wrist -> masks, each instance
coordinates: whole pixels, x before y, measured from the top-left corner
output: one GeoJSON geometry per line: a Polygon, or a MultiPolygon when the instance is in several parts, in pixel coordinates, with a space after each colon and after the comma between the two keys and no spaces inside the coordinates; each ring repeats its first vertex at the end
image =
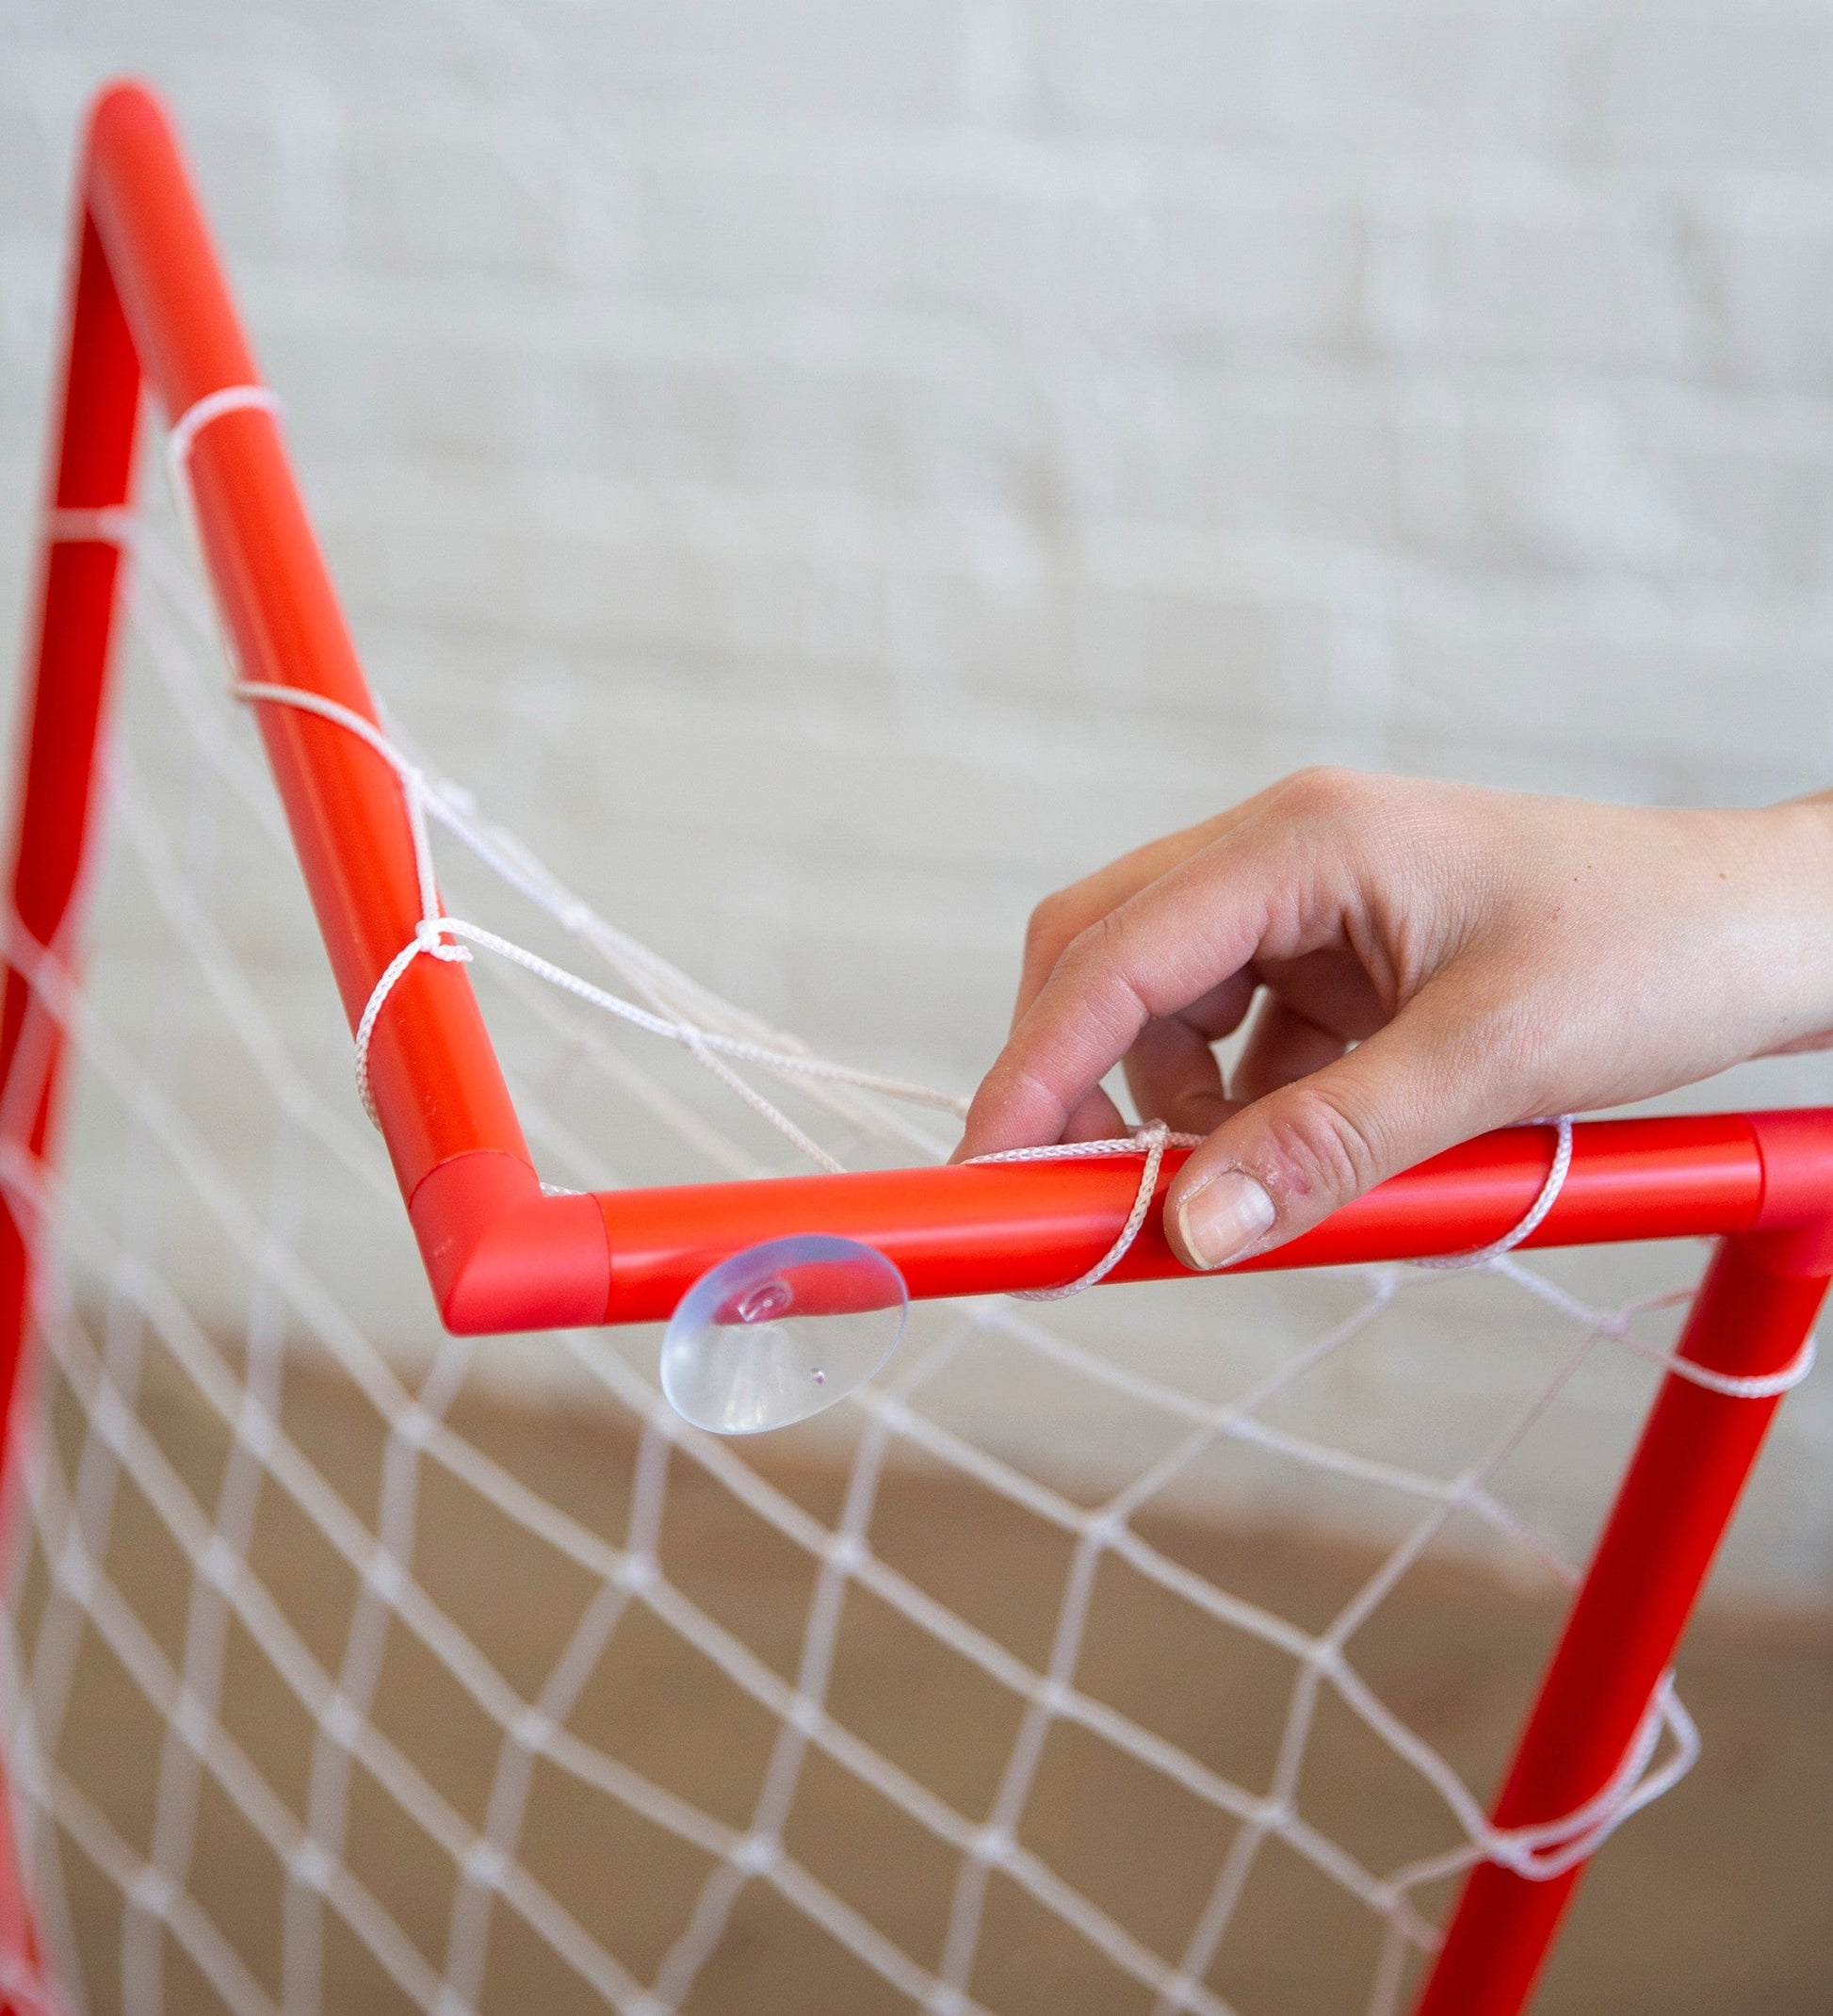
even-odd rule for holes
{"type": "Polygon", "coordinates": [[[1767,907],[1776,922],[1776,957],[1772,968],[1777,1021],[1771,1049],[1804,1049],[1833,1046],[1833,791],[1825,791],[1765,808],[1750,816],[1762,822],[1767,841],[1759,854],[1759,870],[1766,886],[1753,906],[1757,913],[1767,907]]]}

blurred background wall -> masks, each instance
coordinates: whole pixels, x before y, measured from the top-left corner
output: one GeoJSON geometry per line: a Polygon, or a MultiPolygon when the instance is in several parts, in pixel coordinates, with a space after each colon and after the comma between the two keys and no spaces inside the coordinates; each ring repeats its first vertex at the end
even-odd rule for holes
{"type": "MultiPolygon", "coordinates": [[[[1042,891],[1305,763],[1327,759],[1641,800],[1754,802],[1827,783],[1833,761],[1833,10],[1800,0],[1481,6],[1459,0],[0,0],[0,610],[22,636],[73,151],[84,99],[111,72],[140,71],[166,90],[185,125],[374,677],[424,740],[624,920],[718,985],[843,1054],[968,1086],[998,1043],[1025,913],[1042,891]]],[[[1826,1381],[1795,1398],[1750,1518],[1744,1573],[1815,1601],[1833,1587],[1833,1415],[1826,1381]]],[[[1824,1064],[1753,1066],[1691,1103],[1833,1097],[1824,1064]]]]}

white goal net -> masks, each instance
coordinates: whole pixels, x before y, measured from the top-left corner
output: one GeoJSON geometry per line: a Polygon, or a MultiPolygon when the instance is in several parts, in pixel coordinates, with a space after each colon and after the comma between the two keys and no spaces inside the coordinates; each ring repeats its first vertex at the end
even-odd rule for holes
{"type": "MultiPolygon", "coordinates": [[[[922,1307],[889,1370],[833,1414],[777,1437],[724,1442],[686,1426],[659,1398],[653,1329],[464,1341],[439,1336],[386,1160],[352,1089],[349,1048],[247,710],[232,698],[206,598],[171,542],[124,521],[135,622],[81,1001],[46,974],[40,1012],[68,1021],[75,1056],[68,1155],[45,1218],[29,1406],[16,1413],[4,1675],[7,1777],[47,1959],[41,2001],[80,2012],[577,2009],[824,2012],[1386,2011],[1403,2006],[1457,1876],[1484,1853],[1542,1873],[1566,1865],[1689,1761],[1692,1731],[1671,1698],[1604,1800],[1536,1839],[1493,1837],[1484,1811],[1588,1534],[1549,1525],[1526,1452],[1567,1451],[1601,1507],[1693,1256],[1500,1260],[1475,1275],[1384,1268],[1103,1290],[1046,1310],[1010,1301],[922,1307]]],[[[439,870],[451,909],[660,1018],[729,1042],[673,1042],[483,952],[471,967],[544,1179],[577,1188],[905,1162],[946,1153],[949,1121],[852,1081],[754,1068],[732,1047],[799,1048],[613,929],[435,771],[436,718],[388,726],[432,782],[439,870]]]]}

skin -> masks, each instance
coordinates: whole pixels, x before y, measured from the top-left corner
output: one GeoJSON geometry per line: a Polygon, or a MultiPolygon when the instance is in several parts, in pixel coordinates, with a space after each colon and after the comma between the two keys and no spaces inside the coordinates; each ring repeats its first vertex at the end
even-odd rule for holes
{"type": "Polygon", "coordinates": [[[1127,1130],[1099,1081],[1118,1063],[1141,1114],[1204,1136],[1167,1196],[1166,1231],[1186,1264],[1208,1267],[1282,1244],[1385,1178],[1480,1131],[1544,1115],[1615,1105],[1693,1082],[1751,1057],[1833,1046],[1833,794],[1755,810],[1671,810],[1616,806],[1330,769],[1298,772],[1218,817],[1144,846],[1043,902],[1030,919],[1012,1034],[975,1097],[956,1160],[1020,1146],[1110,1137],[1127,1130]],[[1212,1045],[1246,1023],[1246,1048],[1226,1087],[1212,1045]]]}

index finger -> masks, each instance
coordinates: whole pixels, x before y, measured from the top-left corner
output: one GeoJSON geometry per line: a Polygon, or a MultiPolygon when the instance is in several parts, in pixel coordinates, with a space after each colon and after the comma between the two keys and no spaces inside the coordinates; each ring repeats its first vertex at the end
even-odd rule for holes
{"type": "Polygon", "coordinates": [[[1057,959],[977,1093],[968,1114],[959,1158],[1057,1142],[1077,1109],[1111,1067],[1124,1057],[1150,1020],[1176,1014],[1245,968],[1268,935],[1267,863],[1227,859],[1241,852],[1225,834],[1085,929],[1057,959]]]}
{"type": "Polygon", "coordinates": [[[1028,925],[1012,1027],[1015,1030],[1068,946],[1089,928],[1210,842],[1236,815],[1228,814],[1155,839],[1118,857],[1090,874],[1044,899],[1034,909],[1028,925]]]}

